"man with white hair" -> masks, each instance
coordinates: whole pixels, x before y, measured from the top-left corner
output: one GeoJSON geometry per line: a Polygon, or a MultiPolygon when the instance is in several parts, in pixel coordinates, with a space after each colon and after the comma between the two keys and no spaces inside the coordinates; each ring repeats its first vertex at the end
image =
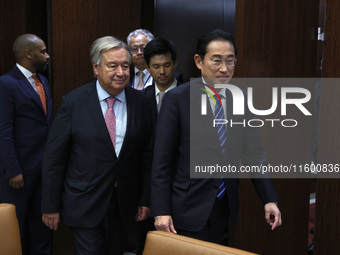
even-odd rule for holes
{"type": "Polygon", "coordinates": [[[129,81],[129,67],[131,58],[127,45],[113,37],[107,36],[94,41],[91,48],[91,60],[96,80],[78,88],[63,97],[61,106],[58,111],[47,144],[43,164],[43,179],[42,198],[43,220],[48,227],[56,230],[60,220],[70,227],[75,242],[75,254],[123,254],[126,239],[129,226],[136,219],[141,220],[146,219],[149,211],[150,191],[150,171],[153,145],[150,138],[150,110],[146,99],[141,92],[126,86],[129,81]]]}

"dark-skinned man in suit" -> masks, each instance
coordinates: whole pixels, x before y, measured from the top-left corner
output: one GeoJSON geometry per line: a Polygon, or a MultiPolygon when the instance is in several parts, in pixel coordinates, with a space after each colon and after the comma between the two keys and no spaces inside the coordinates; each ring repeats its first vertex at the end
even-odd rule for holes
{"type": "Polygon", "coordinates": [[[1,203],[11,203],[15,205],[20,231],[23,254],[51,254],[50,241],[51,232],[41,221],[41,182],[42,160],[46,142],[52,122],[52,100],[48,80],[38,72],[47,71],[49,59],[45,44],[38,36],[31,34],[22,34],[13,42],[13,52],[17,63],[11,71],[0,77],[0,183],[1,203]]]}

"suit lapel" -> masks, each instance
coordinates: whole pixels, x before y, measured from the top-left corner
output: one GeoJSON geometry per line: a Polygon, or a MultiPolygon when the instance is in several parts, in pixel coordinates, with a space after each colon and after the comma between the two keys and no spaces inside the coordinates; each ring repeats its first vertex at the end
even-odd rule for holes
{"type": "Polygon", "coordinates": [[[98,131],[104,142],[109,149],[114,155],[116,157],[117,157],[106,125],[105,120],[103,117],[102,111],[100,105],[96,88],[96,82],[94,81],[91,85],[89,89],[86,93],[86,95],[84,99],[84,103],[86,106],[89,112],[93,122],[96,126],[98,131]]]}
{"type": "Polygon", "coordinates": [[[153,82],[152,86],[151,84],[149,91],[148,89],[147,97],[152,101],[150,101],[152,105],[151,106],[153,110],[154,108],[153,114],[152,118],[153,117],[156,121],[158,116],[157,104],[155,94],[155,86],[156,86],[154,82],[153,82]]]}
{"type": "MultiPolygon", "coordinates": [[[[204,87],[203,83],[195,81],[191,82],[193,83],[190,88],[191,92],[191,106],[195,115],[198,116],[199,119],[207,134],[210,139],[209,140],[216,144],[219,144],[217,133],[216,129],[213,126],[213,121],[214,117],[212,113],[210,105],[209,100],[207,100],[207,115],[201,115],[201,95],[203,94],[207,94],[200,88],[204,88],[204,87]]],[[[220,151],[219,146],[214,146],[216,148],[216,152],[220,154],[220,151]]]]}
{"type": "Polygon", "coordinates": [[[126,101],[127,107],[127,125],[125,134],[122,146],[118,158],[121,158],[122,156],[125,152],[126,148],[128,148],[129,145],[131,132],[133,132],[134,125],[133,124],[133,119],[135,115],[136,111],[135,110],[135,104],[133,104],[134,99],[132,97],[130,89],[131,90],[135,90],[129,87],[126,87],[125,90],[126,101]]]}
{"type": "Polygon", "coordinates": [[[18,81],[19,86],[32,98],[33,98],[35,102],[40,108],[43,114],[46,116],[41,102],[40,98],[38,94],[34,89],[32,85],[28,80],[16,66],[13,69],[13,77],[15,77],[18,81]]]}

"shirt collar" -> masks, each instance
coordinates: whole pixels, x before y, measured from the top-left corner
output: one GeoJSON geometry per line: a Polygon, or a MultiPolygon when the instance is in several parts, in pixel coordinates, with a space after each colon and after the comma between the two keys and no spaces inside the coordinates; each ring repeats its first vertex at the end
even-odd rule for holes
{"type": "Polygon", "coordinates": [[[28,70],[19,64],[17,62],[16,65],[18,68],[23,74],[26,78],[26,79],[30,79],[28,78],[32,77],[33,73],[28,70]]]}
{"type": "MultiPolygon", "coordinates": [[[[165,93],[169,91],[177,86],[177,81],[175,78],[174,81],[169,88],[168,88],[164,91],[165,93]]],[[[155,85],[155,93],[156,97],[158,95],[160,91],[156,84],[155,85]]]]}
{"type": "MultiPolygon", "coordinates": [[[[146,67],[142,72],[144,73],[144,77],[149,77],[150,73],[148,71],[146,67]]],[[[137,67],[134,67],[134,73],[137,74],[137,72],[141,72],[140,71],[137,67]]]]}
{"type": "MultiPolygon", "coordinates": [[[[99,101],[107,100],[105,99],[111,96],[111,95],[103,89],[99,83],[98,79],[96,82],[96,87],[99,101]]],[[[117,99],[123,103],[125,103],[126,99],[125,94],[125,88],[121,93],[115,96],[117,99]]]]}
{"type": "MultiPolygon", "coordinates": [[[[226,88],[224,88],[220,90],[218,94],[223,97],[226,98],[226,88]]],[[[211,93],[213,95],[215,94],[211,89],[206,86],[205,85],[205,89],[211,93]]],[[[202,76],[202,80],[204,84],[207,84],[204,79],[202,76]]]]}

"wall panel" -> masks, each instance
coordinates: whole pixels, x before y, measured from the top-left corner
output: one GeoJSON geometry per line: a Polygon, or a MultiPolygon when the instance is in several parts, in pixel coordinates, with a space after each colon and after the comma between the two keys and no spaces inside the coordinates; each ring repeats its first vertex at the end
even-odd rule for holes
{"type": "Polygon", "coordinates": [[[140,27],[141,23],[141,1],[135,1],[131,0],[123,1],[113,1],[107,0],[99,1],[93,0],[79,1],[71,0],[69,1],[57,0],[50,1],[51,31],[51,47],[52,73],[54,104],[54,110],[56,111],[60,104],[62,96],[68,92],[94,79],[89,54],[91,43],[97,38],[108,35],[112,35],[125,41],[127,35],[133,30],[140,27]]]}
{"type": "Polygon", "coordinates": [[[20,35],[26,33],[32,33],[37,35],[47,43],[47,33],[46,26],[47,22],[46,17],[46,1],[42,0],[34,0],[30,1],[26,0],[20,0],[6,1],[2,0],[0,3],[1,16],[0,21],[0,54],[1,58],[0,65],[0,75],[1,75],[9,71],[15,63],[12,51],[12,45],[15,39],[20,35]]]}
{"type": "MultiPolygon", "coordinates": [[[[275,1],[258,0],[252,1],[238,0],[236,6],[235,40],[238,46],[238,60],[234,77],[317,77],[315,70],[317,65],[316,60],[316,30],[318,19],[318,0],[309,1],[301,0],[275,1]]],[[[274,179],[274,183],[279,197],[279,205],[283,219],[283,225],[275,231],[271,231],[264,221],[263,207],[259,201],[254,189],[249,180],[241,180],[241,205],[237,230],[237,238],[236,243],[237,247],[262,254],[306,254],[308,247],[308,229],[310,180],[300,179],[274,179]]],[[[283,165],[311,163],[312,157],[312,133],[313,117],[307,117],[295,110],[290,117],[298,121],[298,126],[294,128],[284,128],[279,125],[273,128],[266,126],[260,129],[263,144],[267,152],[270,165],[283,165]]],[[[261,86],[254,88],[254,103],[261,109],[268,109],[268,105],[271,105],[271,87],[261,86]]],[[[313,114],[313,98],[306,106],[313,114]]],[[[281,119],[286,119],[277,112],[270,117],[281,119]]],[[[314,89],[314,84],[305,87],[313,93],[314,89]]],[[[265,115],[258,117],[265,120],[265,115]]]]}
{"type": "MultiPolygon", "coordinates": [[[[316,198],[315,247],[315,254],[340,254],[340,244],[339,240],[340,222],[340,179],[317,179],[316,198]]],[[[330,164],[340,164],[340,119],[339,115],[340,109],[340,82],[335,82],[323,81],[322,84],[321,94],[319,142],[319,150],[318,157],[320,163],[330,164]]],[[[333,77],[340,78],[339,60],[340,58],[340,36],[339,32],[340,22],[339,18],[340,2],[336,0],[326,0],[325,30],[325,36],[323,58],[322,78],[331,78],[333,77]]]]}
{"type": "Polygon", "coordinates": [[[236,0],[218,0],[214,1],[194,0],[155,0],[155,33],[156,35],[172,41],[176,47],[178,62],[177,70],[182,73],[185,81],[189,81],[190,78],[197,77],[201,74],[196,67],[194,61],[194,55],[196,48],[196,40],[205,33],[216,28],[222,28],[230,33],[234,34],[235,26],[235,10],[236,0]]]}

